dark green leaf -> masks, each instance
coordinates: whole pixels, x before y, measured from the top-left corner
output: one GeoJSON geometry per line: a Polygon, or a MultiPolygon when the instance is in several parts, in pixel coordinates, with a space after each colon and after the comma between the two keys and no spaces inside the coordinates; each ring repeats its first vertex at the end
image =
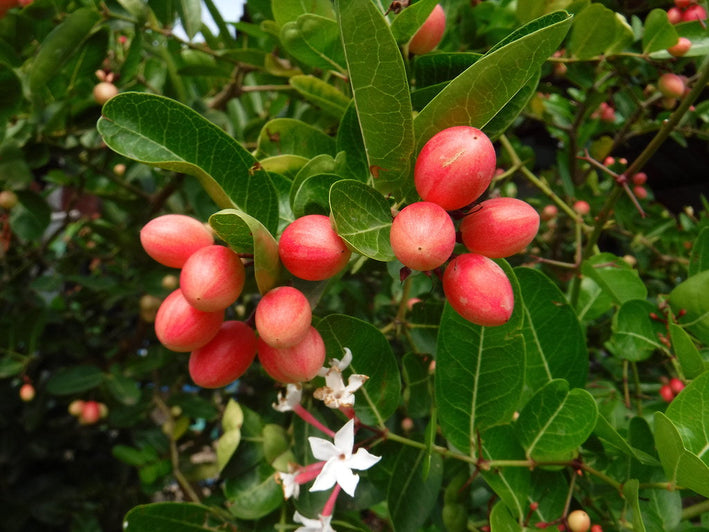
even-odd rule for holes
{"type": "Polygon", "coordinates": [[[299,61],[312,67],[328,70],[332,70],[344,72],[345,59],[338,25],[334,20],[311,13],[300,15],[296,20],[286,23],[280,31],[280,38],[286,50],[299,61]]]}
{"type": "Polygon", "coordinates": [[[320,130],[299,120],[288,118],[276,118],[265,124],[259,136],[257,151],[259,158],[284,154],[297,155],[308,159],[324,153],[335,157],[335,141],[320,130]]]}
{"type": "Polygon", "coordinates": [[[598,3],[594,3],[588,6],[575,16],[574,23],[570,35],[568,46],[569,52],[574,56],[581,59],[594,57],[611,47],[618,37],[616,16],[613,11],[598,3]]]}
{"type": "Polygon", "coordinates": [[[86,391],[94,388],[101,384],[104,380],[104,374],[97,368],[93,366],[80,365],[61,370],[53,374],[47,382],[47,392],[54,395],[71,395],[86,391]]]}
{"type": "Polygon", "coordinates": [[[603,441],[605,445],[628,456],[635,458],[644,465],[659,465],[658,461],[651,455],[639,449],[632,447],[630,443],[620,435],[617,431],[603,415],[599,414],[597,418],[596,425],[593,433],[603,441]]]}
{"type": "Polygon", "coordinates": [[[122,528],[126,532],[216,532],[223,529],[227,524],[224,520],[213,514],[211,509],[205,506],[189,503],[159,503],[137,506],[126,514],[122,528]]]}
{"type": "Polygon", "coordinates": [[[482,54],[470,52],[441,52],[433,54],[425,54],[420,56],[416,56],[413,64],[414,74],[417,89],[450,81],[462,73],[476,61],[482,57],[482,54]]]}
{"type": "Polygon", "coordinates": [[[331,186],[342,178],[335,174],[317,174],[307,178],[300,183],[293,200],[292,209],[295,216],[298,217],[308,214],[320,214],[329,215],[330,211],[329,200],[331,186]]]}
{"type": "Polygon", "coordinates": [[[506,505],[502,501],[498,501],[494,506],[490,514],[490,528],[496,532],[522,532],[522,528],[512,515],[506,505]]]}
{"type": "Polygon", "coordinates": [[[647,295],[647,289],[636,271],[621,258],[609,253],[601,253],[585,261],[582,265],[582,273],[595,281],[607,295],[611,297],[617,305],[633,299],[645,299],[647,295]]]}
{"type": "Polygon", "coordinates": [[[690,256],[690,261],[688,269],[689,277],[705,270],[709,270],[709,227],[704,227],[699,233],[693,244],[690,256]]]}
{"type": "Polygon", "coordinates": [[[673,351],[676,355],[685,376],[690,379],[696,378],[706,369],[704,361],[699,351],[688,333],[681,327],[674,323],[670,323],[669,326],[670,335],[673,351]]]}
{"type": "Polygon", "coordinates": [[[49,226],[51,214],[50,208],[42,196],[36,193],[25,190],[16,192],[19,202],[12,210],[10,214],[10,225],[14,233],[21,238],[28,241],[39,240],[49,226]]]}
{"type": "Polygon", "coordinates": [[[17,375],[23,371],[26,367],[26,363],[20,360],[8,355],[0,358],[0,378],[6,378],[11,377],[17,375]]]}
{"type": "Polygon", "coordinates": [[[704,344],[709,346],[709,300],[706,296],[709,292],[709,270],[705,270],[688,278],[673,289],[670,295],[670,303],[675,315],[682,311],[686,312],[679,318],[679,324],[684,327],[704,344]]]}
{"type": "Polygon", "coordinates": [[[0,64],[0,120],[3,124],[13,116],[23,99],[21,82],[13,70],[4,64],[0,64]]]}
{"type": "Polygon", "coordinates": [[[138,382],[128,377],[118,374],[112,373],[105,378],[105,381],[107,386],[112,395],[121,403],[129,406],[137,404],[140,398],[140,390],[138,386],[138,382]]]}
{"type": "Polygon", "coordinates": [[[407,406],[407,416],[414,418],[426,417],[430,412],[432,399],[431,394],[432,382],[429,373],[430,360],[413,353],[407,353],[402,360],[402,375],[405,385],[403,398],[407,406]]]}
{"type": "Polygon", "coordinates": [[[366,181],[370,175],[369,170],[366,153],[357,116],[356,107],[352,101],[348,107],[341,121],[336,140],[338,152],[345,152],[345,162],[343,170],[343,176],[360,181],[366,181]]]}
{"type": "Polygon", "coordinates": [[[391,31],[397,43],[402,45],[408,42],[427,19],[431,12],[438,2],[438,0],[422,0],[410,5],[397,14],[391,25],[391,31]]]}

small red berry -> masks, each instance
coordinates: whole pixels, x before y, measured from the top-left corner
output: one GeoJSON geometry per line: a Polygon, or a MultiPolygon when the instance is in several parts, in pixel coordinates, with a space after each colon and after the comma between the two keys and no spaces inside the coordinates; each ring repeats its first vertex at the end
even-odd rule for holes
{"type": "Polygon", "coordinates": [[[542,210],[541,216],[540,216],[542,220],[547,221],[554,219],[558,213],[558,208],[554,205],[550,204],[545,206],[542,210]]]}
{"type": "Polygon", "coordinates": [[[647,189],[643,186],[639,185],[637,185],[633,187],[633,191],[635,195],[638,199],[646,199],[648,195],[647,189]]]}
{"type": "Polygon", "coordinates": [[[595,524],[591,526],[590,532],[603,532],[603,530],[602,526],[598,524],[595,524]]]}
{"type": "Polygon", "coordinates": [[[660,76],[657,84],[660,92],[667,98],[679,98],[683,96],[685,89],[685,83],[678,75],[671,73],[665,73],[660,76]]]}
{"type": "Polygon", "coordinates": [[[685,385],[680,379],[676,378],[671,378],[669,382],[669,385],[671,389],[676,396],[678,394],[684,389],[685,385]]]}
{"type": "Polygon", "coordinates": [[[670,402],[674,399],[674,395],[675,395],[671,387],[667,384],[660,386],[659,394],[664,401],[669,403],[670,402]]]}
{"type": "Polygon", "coordinates": [[[638,185],[643,185],[646,183],[647,179],[647,174],[644,172],[638,172],[632,176],[632,180],[633,184],[638,185]]]}
{"type": "Polygon", "coordinates": [[[588,215],[590,212],[590,207],[589,203],[583,200],[577,200],[573,205],[573,210],[582,216],[588,215]]]}
{"type": "Polygon", "coordinates": [[[81,412],[79,416],[79,423],[83,425],[95,424],[101,417],[101,409],[99,403],[92,400],[90,400],[83,403],[81,412]]]}
{"type": "Polygon", "coordinates": [[[682,11],[676,7],[672,7],[667,10],[667,15],[668,19],[671,24],[677,24],[682,21],[682,11]]]}

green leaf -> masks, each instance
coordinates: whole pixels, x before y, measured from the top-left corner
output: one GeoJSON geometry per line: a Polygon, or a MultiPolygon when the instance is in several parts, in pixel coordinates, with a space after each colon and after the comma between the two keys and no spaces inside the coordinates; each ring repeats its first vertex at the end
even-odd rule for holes
{"type": "Polygon", "coordinates": [[[222,427],[224,431],[227,431],[241,428],[244,422],[244,413],[238,402],[230,398],[224,411],[222,417],[222,427]]]}
{"type": "Polygon", "coordinates": [[[709,227],[704,227],[699,233],[693,244],[690,256],[690,260],[688,268],[688,273],[690,277],[696,274],[709,269],[709,227]]]}
{"type": "Polygon", "coordinates": [[[123,404],[129,406],[136,405],[140,399],[141,393],[137,381],[120,374],[112,373],[106,377],[105,381],[108,389],[117,400],[123,404]]]}
{"type": "Polygon", "coordinates": [[[583,262],[582,267],[582,273],[596,282],[606,294],[612,298],[615,303],[619,305],[629,300],[636,299],[647,299],[647,288],[635,270],[621,258],[609,253],[600,253],[583,262]]]}
{"type": "Polygon", "coordinates": [[[575,57],[582,59],[590,58],[606,51],[616,41],[618,32],[616,15],[613,11],[598,3],[592,3],[575,16],[568,44],[568,51],[575,57]]]}
{"type": "Polygon", "coordinates": [[[181,21],[186,33],[191,41],[200,30],[202,21],[201,6],[201,0],[179,0],[177,5],[181,21]]]}
{"type": "Polygon", "coordinates": [[[524,386],[525,358],[524,340],[519,331],[523,315],[519,285],[513,272],[506,262],[499,261],[512,283],[516,304],[512,316],[506,324],[496,327],[483,327],[467,321],[446,304],[441,318],[437,346],[435,380],[435,393],[441,428],[448,441],[461,451],[472,456],[476,453],[478,432],[493,426],[510,422],[518,404],[524,386]]]}
{"type": "Polygon", "coordinates": [[[709,404],[709,372],[705,372],[689,383],[672,401],[666,411],[667,418],[671,420],[678,430],[682,439],[684,447],[689,451],[697,455],[703,462],[709,466],[709,407],[705,406],[709,404]]]}
{"type": "Polygon", "coordinates": [[[517,2],[516,14],[519,21],[525,23],[533,19],[554,11],[568,8],[579,0],[539,0],[532,2],[517,2]]]}
{"type": "Polygon", "coordinates": [[[323,337],[329,357],[341,358],[345,347],[351,350],[353,358],[350,368],[352,373],[368,375],[369,379],[357,393],[355,412],[363,423],[381,425],[395,412],[400,400],[401,390],[401,380],[396,359],[386,338],[377,328],[368,323],[346,315],[331,314],[318,323],[317,328],[323,337]]]}
{"type": "Polygon", "coordinates": [[[709,270],[705,270],[688,278],[673,289],[670,294],[670,304],[673,311],[676,315],[685,310],[685,314],[680,317],[679,324],[684,327],[704,344],[709,346],[709,300],[706,296],[709,292],[709,270]]]}
{"type": "Polygon", "coordinates": [[[580,320],[584,322],[588,322],[600,317],[612,308],[613,304],[613,300],[610,294],[602,289],[594,280],[586,276],[581,279],[579,295],[576,307],[576,311],[580,320]]]}
{"type": "Polygon", "coordinates": [[[329,215],[330,211],[329,200],[331,186],[342,178],[335,174],[318,174],[308,177],[300,183],[293,199],[292,209],[295,216],[298,217],[308,214],[320,214],[329,215]]]}
{"type": "Polygon", "coordinates": [[[538,391],[523,408],[515,425],[518,436],[528,458],[539,461],[543,460],[566,459],[588,438],[595,426],[598,413],[596,402],[586,390],[575,388],[569,391],[569,386],[566,381],[559,379],[550,382],[538,391]]]}
{"type": "Polygon", "coordinates": [[[309,0],[305,2],[301,0],[271,0],[271,11],[277,24],[282,27],[288,22],[296,20],[302,15],[311,13],[334,20],[334,14],[332,4],[329,0],[309,0]]]}
{"type": "Polygon", "coordinates": [[[426,20],[439,0],[421,0],[403,9],[396,17],[391,24],[391,31],[397,43],[402,45],[408,42],[418,30],[426,20]]]}
{"type": "Polygon", "coordinates": [[[515,268],[515,274],[519,280],[525,319],[522,329],[525,342],[526,358],[525,384],[528,389],[536,390],[553,379],[558,378],[566,379],[571,387],[584,387],[588,372],[588,355],[583,331],[574,311],[557,285],[540,271],[527,268],[515,268]]]}
{"type": "Polygon", "coordinates": [[[264,294],[276,285],[283,270],[281,266],[278,250],[278,243],[271,233],[256,219],[237,209],[224,209],[210,216],[209,222],[216,234],[238,253],[254,254],[254,274],[260,293],[264,294]]]}
{"type": "Polygon", "coordinates": [[[509,509],[502,501],[498,501],[493,507],[490,513],[490,528],[496,532],[522,532],[524,530],[511,514],[509,509]]]}
{"type": "Polygon", "coordinates": [[[651,455],[643,451],[632,446],[627,440],[623,438],[603,415],[599,414],[597,418],[596,425],[593,432],[597,436],[603,441],[606,446],[611,448],[628,456],[636,459],[641,463],[645,465],[659,465],[659,462],[651,455]]]}
{"type": "Polygon", "coordinates": [[[39,240],[47,229],[49,225],[51,217],[51,209],[43,197],[37,193],[25,190],[21,190],[16,192],[19,202],[10,213],[10,226],[15,234],[22,239],[28,241],[39,240]]]}
{"type": "Polygon", "coordinates": [[[231,513],[238,518],[250,520],[258,519],[269,514],[283,504],[283,491],[280,485],[276,482],[273,468],[263,464],[245,475],[236,478],[230,485],[228,496],[228,506],[231,513]]]}
{"type": "Polygon", "coordinates": [[[92,389],[100,385],[104,380],[104,376],[103,372],[94,366],[82,365],[61,369],[53,374],[47,382],[47,392],[54,395],[72,395],[92,389]]]}
{"type": "Polygon", "coordinates": [[[366,150],[369,168],[373,170],[375,188],[384,193],[400,193],[402,198],[413,190],[411,175],[414,147],[412,110],[406,71],[401,53],[385,18],[371,0],[336,0],[335,5],[343,43],[354,100],[366,150]]]}
{"type": "Polygon", "coordinates": [[[662,9],[653,9],[646,18],[642,43],[643,52],[648,54],[660,50],[666,49],[676,44],[678,40],[678,35],[674,25],[669,22],[666,10],[662,9]]]}
{"type": "Polygon", "coordinates": [[[241,441],[241,432],[240,428],[233,428],[231,429],[225,430],[216,442],[216,450],[218,471],[222,472],[238,448],[239,444],[241,441]]]}
{"type": "Polygon", "coordinates": [[[666,332],[661,323],[651,320],[650,315],[655,308],[650,302],[641,300],[629,300],[622,304],[619,310],[613,317],[611,343],[613,354],[625,360],[638,361],[647,359],[656,350],[663,350],[664,346],[658,341],[658,333],[666,332]]]}
{"type": "Polygon", "coordinates": [[[122,93],[112,99],[104,105],[102,118],[98,121],[97,128],[109,148],[126,157],[154,166],[195,176],[217,205],[222,208],[238,208],[260,221],[269,231],[276,232],[278,223],[278,202],[275,190],[267,173],[258,167],[256,159],[232,138],[219,128],[188,107],[165,97],[141,93],[122,93]]]}
{"type": "Polygon", "coordinates": [[[427,475],[423,476],[423,465],[428,459],[427,450],[404,447],[396,455],[396,461],[387,492],[387,503],[393,526],[395,531],[406,531],[419,530],[429,517],[437,501],[443,478],[443,461],[440,455],[436,454],[431,455],[431,464],[427,475]]]}
{"type": "Polygon", "coordinates": [[[482,54],[470,52],[439,52],[434,54],[426,54],[414,57],[413,69],[416,82],[416,87],[420,88],[449,82],[461,74],[474,63],[483,56],[482,54]]]}
{"type": "Polygon", "coordinates": [[[126,532],[217,532],[227,527],[228,523],[214,513],[210,508],[198,504],[168,502],[136,506],[126,514],[122,529],[126,532]]]}
{"type": "Polygon", "coordinates": [[[679,430],[667,416],[661,412],[656,412],[654,417],[655,431],[655,443],[664,470],[670,482],[695,491],[705,497],[709,497],[709,467],[698,457],[684,447],[679,430]]]}
{"type": "Polygon", "coordinates": [[[690,336],[683,328],[673,322],[669,324],[670,337],[673,351],[676,355],[685,376],[690,379],[698,377],[706,368],[703,358],[690,336]]]}
{"type": "Polygon", "coordinates": [[[623,492],[626,502],[632,508],[632,519],[633,531],[644,532],[646,529],[642,517],[643,512],[641,511],[639,497],[639,481],[636,479],[628,479],[623,485],[623,492]]]}
{"type": "Polygon", "coordinates": [[[405,388],[403,394],[403,399],[406,404],[406,412],[409,417],[416,418],[421,418],[426,416],[430,413],[432,401],[431,392],[431,388],[432,384],[429,372],[430,359],[424,357],[413,353],[407,353],[402,359],[402,377],[405,384],[405,388]]]}
{"type": "Polygon", "coordinates": [[[299,120],[288,118],[276,118],[266,123],[262,129],[257,142],[257,154],[259,158],[284,154],[298,155],[308,159],[324,153],[335,156],[335,141],[322,131],[299,120]]]}
{"type": "Polygon", "coordinates": [[[29,86],[32,93],[39,93],[70,58],[81,49],[81,45],[89,36],[101,17],[97,10],[85,7],[78,9],[72,13],[51,32],[44,40],[37,55],[32,62],[29,78],[29,86]]]}
{"type": "Polygon", "coordinates": [[[281,29],[280,38],[286,51],[299,61],[314,68],[344,72],[345,58],[338,25],[334,20],[315,14],[308,13],[300,16],[294,21],[286,23],[281,29]]]}
{"type": "Polygon", "coordinates": [[[325,112],[338,119],[342,118],[351,100],[351,99],[330,84],[312,75],[296,75],[289,78],[289,83],[309,102],[319,107],[325,112]]]}
{"type": "Polygon", "coordinates": [[[541,70],[538,70],[527,82],[507,103],[484,127],[485,132],[493,141],[507,130],[527,106],[536,93],[541,75],[541,70]]]}
{"type": "MultiPolygon", "coordinates": [[[[9,66],[0,63],[0,120],[4,124],[18,109],[23,99],[21,82],[13,70],[9,66]]],[[[0,132],[0,139],[2,138],[0,132]]]]}
{"type": "Polygon", "coordinates": [[[19,374],[26,369],[26,363],[21,360],[17,359],[11,355],[0,357],[0,378],[6,378],[14,376],[19,374]]]}
{"type": "Polygon", "coordinates": [[[345,155],[345,162],[342,174],[347,178],[365,182],[370,176],[366,153],[357,116],[356,108],[353,101],[351,102],[342,119],[337,134],[336,143],[338,152],[343,152],[345,155]]]}
{"type": "Polygon", "coordinates": [[[377,260],[387,262],[395,259],[391,246],[389,237],[392,220],[391,209],[388,202],[379,192],[360,182],[352,180],[342,180],[332,184],[329,199],[333,222],[337,233],[352,249],[365,256],[377,260]]]}
{"type": "Polygon", "coordinates": [[[431,101],[415,118],[416,145],[419,150],[428,139],[441,130],[452,126],[467,125],[483,129],[517,94],[537,72],[549,56],[558,48],[570,26],[571,16],[563,12],[557,12],[533,21],[516,31],[509,41],[505,41],[503,46],[491,50],[456,78],[431,101]]]}

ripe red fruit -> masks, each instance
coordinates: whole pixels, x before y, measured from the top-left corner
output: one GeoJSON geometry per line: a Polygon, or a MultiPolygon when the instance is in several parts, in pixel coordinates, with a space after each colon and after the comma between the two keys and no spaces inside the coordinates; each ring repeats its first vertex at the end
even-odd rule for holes
{"type": "Polygon", "coordinates": [[[633,191],[635,195],[638,199],[646,199],[648,195],[647,189],[644,186],[640,185],[636,185],[633,187],[633,191]]]}
{"type": "Polygon", "coordinates": [[[678,98],[683,96],[685,88],[685,83],[678,75],[671,73],[665,73],[659,77],[657,85],[660,92],[665,96],[669,98],[678,98]]]}
{"type": "Polygon", "coordinates": [[[252,328],[240,321],[224,321],[215,337],[207,344],[191,353],[188,366],[191,378],[196,385],[206,388],[217,388],[225,386],[242,376],[251,364],[256,356],[257,344],[256,336],[252,328]]]}
{"type": "Polygon", "coordinates": [[[112,83],[106,81],[102,81],[94,86],[93,91],[93,96],[95,101],[101,105],[105,104],[109,100],[118,94],[118,88],[112,83]]]}
{"type": "Polygon", "coordinates": [[[540,218],[545,221],[555,219],[558,213],[558,209],[555,205],[549,204],[544,207],[541,214],[540,218]]]}
{"type": "Polygon", "coordinates": [[[666,402],[670,402],[674,399],[674,395],[675,395],[672,389],[669,384],[665,384],[660,387],[659,394],[662,399],[666,402]]]}
{"type": "Polygon", "coordinates": [[[175,289],[163,302],[158,310],[155,320],[155,331],[160,342],[170,350],[178,352],[186,352],[195,350],[207,344],[217,333],[223,320],[224,310],[213,312],[203,312],[191,306],[183,296],[181,289],[175,289]]]}
{"type": "Polygon", "coordinates": [[[347,264],[351,255],[351,251],[346,246],[344,242],[333,229],[329,217],[322,215],[307,215],[293,221],[283,232],[279,240],[279,255],[283,264],[290,273],[302,279],[314,281],[327,279],[339,273],[347,264]]]}
{"type": "Polygon", "coordinates": [[[672,24],[676,24],[682,21],[682,11],[676,7],[672,7],[667,10],[668,21],[672,24]]]}
{"type": "Polygon", "coordinates": [[[410,53],[419,55],[427,53],[433,50],[438,45],[442,38],[445,31],[446,18],[445,13],[441,5],[437,4],[431,12],[426,20],[414,35],[410,41],[408,47],[410,53]]]}
{"type": "Polygon", "coordinates": [[[309,301],[301,291],[293,287],[281,286],[273,289],[266,293],[258,303],[255,313],[255,325],[261,339],[271,347],[282,348],[294,346],[304,339],[311,327],[312,313],[309,301]]]}
{"type": "Polygon", "coordinates": [[[521,200],[514,198],[501,197],[484,201],[461,221],[460,230],[463,242],[470,252],[480,254],[490,258],[499,258],[511,256],[522,251],[534,238],[538,231],[540,223],[540,216],[532,206],[521,200]]]}
{"type": "Polygon", "coordinates": [[[33,385],[29,383],[26,383],[21,386],[19,391],[19,395],[22,401],[27,402],[32,401],[35,396],[35,389],[33,385]]]}
{"type": "Polygon", "coordinates": [[[582,200],[578,200],[572,206],[574,211],[583,216],[590,214],[590,206],[587,201],[582,200]]]}
{"type": "Polygon", "coordinates": [[[682,12],[682,21],[685,22],[704,20],[708,19],[707,18],[707,13],[704,7],[695,4],[690,6],[682,12]]]}
{"type": "Polygon", "coordinates": [[[432,270],[442,265],[450,256],[455,246],[456,240],[455,226],[447,212],[437,204],[429,202],[416,202],[405,207],[393,220],[390,235],[390,241],[394,254],[401,263],[414,270],[425,271],[432,270]]]}
{"type": "Polygon", "coordinates": [[[199,221],[186,215],[176,214],[168,214],[156,218],[147,223],[141,230],[140,235],[141,244],[148,255],[159,263],[169,267],[181,268],[190,256],[199,249],[214,244],[213,234],[199,221]]]}
{"type": "Polygon", "coordinates": [[[682,57],[691,49],[692,43],[690,40],[684,37],[680,37],[677,43],[667,49],[668,53],[675,57],[682,57]]]}
{"type": "Polygon", "coordinates": [[[415,166],[414,175],[416,189],[422,199],[438,204],[446,210],[453,210],[461,208],[475,201],[488,187],[494,175],[496,164],[496,156],[494,148],[490,140],[481,130],[466,126],[456,126],[442,130],[427,141],[418,155],[415,166]]]}
{"type": "Polygon", "coordinates": [[[184,264],[180,276],[180,285],[184,297],[193,307],[206,312],[212,312],[225,309],[236,301],[242,291],[245,281],[245,269],[238,255],[229,248],[219,245],[211,245],[202,248],[193,253],[184,264]]]}
{"type": "Polygon", "coordinates": [[[316,376],[319,370],[324,364],[326,352],[324,343],[320,334],[314,327],[310,327],[309,331],[301,342],[291,347],[285,348],[274,348],[258,337],[258,357],[264,369],[274,380],[284,383],[292,383],[309,381],[316,376]]]}
{"type": "Polygon", "coordinates": [[[79,423],[83,425],[95,424],[101,417],[101,409],[99,403],[96,401],[90,400],[84,402],[82,406],[81,412],[79,416],[79,423]]]}
{"type": "Polygon", "coordinates": [[[674,0],[674,3],[676,7],[681,9],[685,9],[691,5],[696,0],[674,0]]]}
{"type": "Polygon", "coordinates": [[[632,176],[632,180],[633,184],[638,185],[643,185],[646,183],[647,179],[647,174],[644,172],[638,172],[632,176]]]}
{"type": "Polygon", "coordinates": [[[458,256],[448,264],[443,276],[443,290],[451,306],[464,318],[473,323],[484,326],[497,326],[506,323],[511,316],[514,306],[514,297],[511,284],[503,269],[490,259],[478,254],[469,253],[458,256]]]}
{"type": "Polygon", "coordinates": [[[680,393],[684,388],[685,386],[683,382],[680,379],[676,378],[671,378],[669,382],[669,385],[672,391],[675,395],[680,393]]]}
{"type": "Polygon", "coordinates": [[[591,526],[590,532],[603,532],[603,530],[602,526],[598,524],[595,524],[591,526]]]}
{"type": "Polygon", "coordinates": [[[590,518],[587,513],[582,510],[573,510],[567,517],[567,522],[570,532],[587,532],[591,526],[591,522],[590,518]]]}

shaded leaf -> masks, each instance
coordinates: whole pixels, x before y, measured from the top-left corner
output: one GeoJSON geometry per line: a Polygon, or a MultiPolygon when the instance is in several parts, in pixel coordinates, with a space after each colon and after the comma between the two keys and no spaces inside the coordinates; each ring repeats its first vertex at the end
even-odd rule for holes
{"type": "Polygon", "coordinates": [[[709,270],[709,227],[704,227],[694,241],[690,255],[690,260],[688,270],[689,277],[705,270],[709,270]]]}
{"type": "Polygon", "coordinates": [[[213,514],[210,508],[198,504],[186,503],[165,502],[136,506],[125,515],[123,526],[123,530],[127,532],[143,532],[147,531],[156,532],[216,532],[228,524],[223,519],[213,514]]]}
{"type": "Polygon", "coordinates": [[[351,100],[340,91],[328,83],[310,75],[296,75],[289,78],[289,83],[307,100],[335,118],[341,119],[345,112],[351,100]]]}
{"type": "Polygon", "coordinates": [[[706,368],[703,358],[698,349],[689,335],[683,328],[674,323],[670,323],[669,326],[670,335],[673,351],[676,355],[681,366],[684,374],[688,379],[693,379],[699,376],[706,368]]]}
{"type": "Polygon", "coordinates": [[[81,365],[68,368],[58,371],[51,376],[47,383],[47,392],[54,395],[72,395],[92,389],[100,385],[104,380],[104,376],[103,372],[94,366],[81,365]]]}
{"type": "Polygon", "coordinates": [[[704,345],[709,345],[709,300],[706,296],[709,291],[709,270],[705,270],[690,277],[678,285],[671,291],[669,300],[673,311],[676,315],[682,311],[686,312],[679,319],[679,324],[700,340],[704,345]]]}
{"type": "Polygon", "coordinates": [[[664,326],[660,323],[651,319],[650,315],[655,308],[650,302],[641,300],[630,300],[623,303],[613,318],[612,329],[612,334],[610,342],[614,355],[627,360],[636,361],[645,360],[656,350],[661,350],[665,347],[659,341],[658,334],[666,332],[664,326]]]}

